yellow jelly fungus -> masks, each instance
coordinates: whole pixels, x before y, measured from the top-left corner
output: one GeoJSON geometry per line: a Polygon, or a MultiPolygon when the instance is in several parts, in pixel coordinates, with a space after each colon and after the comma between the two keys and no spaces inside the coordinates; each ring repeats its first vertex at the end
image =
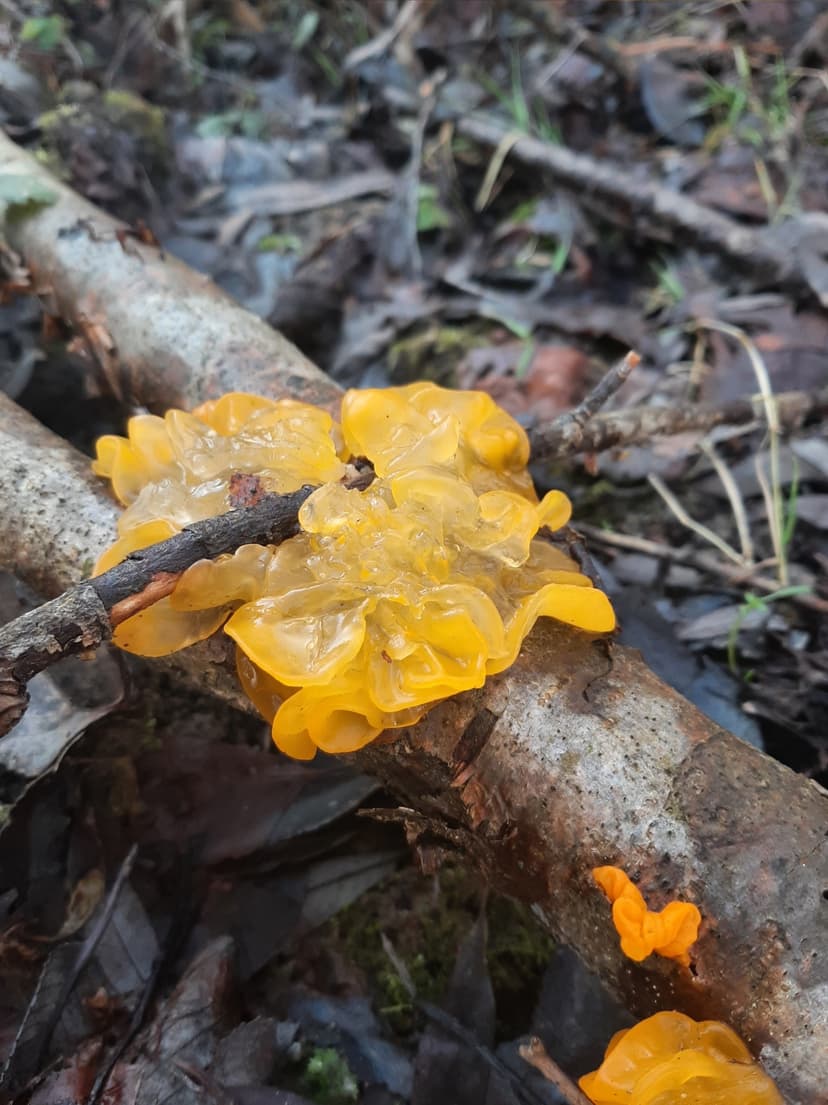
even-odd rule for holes
{"type": "Polygon", "coordinates": [[[757,1105],[784,1105],[784,1100],[773,1082],[752,1058],[745,1044],[727,1025],[714,1021],[697,1022],[680,1012],[666,1011],[655,1014],[630,1029],[619,1032],[611,1040],[600,1068],[578,1080],[581,1089],[594,1105],[757,1105]]]}
{"type": "Polygon", "coordinates": [[[530,449],[524,430],[484,393],[450,391],[425,382],[400,388],[348,392],[343,399],[341,427],[322,411],[304,404],[234,393],[188,412],[130,419],[127,438],[108,436],[99,441],[95,471],[109,478],[125,509],[119,521],[119,541],[98,561],[97,572],[112,566],[134,551],[178,532],[184,525],[228,510],[237,476],[254,477],[264,490],[285,493],[307,484],[320,485],[299,511],[300,533],[276,547],[245,545],[232,554],[189,567],[170,596],[120,624],[115,643],[140,654],[161,656],[207,636],[221,625],[237,644],[239,678],[251,699],[271,722],[276,745],[296,758],[311,758],[319,748],[331,753],[356,751],[384,730],[410,725],[443,698],[475,687],[512,664],[537,617],[548,616],[590,632],[610,632],[616,623],[609,601],[563,552],[538,535],[540,528],[559,529],[570,519],[570,500],[553,490],[539,503],[526,468],[530,449]],[[364,491],[343,486],[346,460],[369,458],[378,478],[364,491]]]}
{"type": "Polygon", "coordinates": [[[659,912],[650,911],[638,889],[621,869],[610,865],[593,869],[592,876],[612,904],[613,922],[621,938],[621,950],[632,960],[640,962],[654,952],[661,956],[674,959],[685,966],[690,966],[689,948],[697,941],[701,915],[697,907],[691,903],[679,901],[671,902],[659,912]]]}

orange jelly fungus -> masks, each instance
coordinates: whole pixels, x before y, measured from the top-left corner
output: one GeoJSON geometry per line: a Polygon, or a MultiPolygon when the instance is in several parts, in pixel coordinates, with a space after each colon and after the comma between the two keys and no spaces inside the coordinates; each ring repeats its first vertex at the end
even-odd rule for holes
{"type": "Polygon", "coordinates": [[[347,392],[342,403],[341,427],[321,410],[296,402],[232,393],[196,409],[130,419],[127,438],[108,436],[98,441],[95,472],[108,478],[125,508],[118,525],[119,538],[95,566],[102,573],[132,552],[174,534],[189,523],[227,511],[230,480],[240,473],[257,477],[266,490],[285,494],[307,483],[320,485],[300,509],[300,533],[277,547],[248,545],[213,561],[201,561],[185,571],[173,594],[120,624],[114,641],[131,652],[155,656],[181,649],[223,627],[237,644],[238,670],[247,694],[273,725],[274,742],[291,756],[308,760],[319,748],[333,753],[356,751],[386,729],[410,725],[445,696],[476,687],[511,664],[538,616],[549,616],[590,632],[609,632],[616,622],[609,601],[564,553],[536,535],[541,527],[560,529],[572,510],[566,496],[555,490],[538,502],[526,467],[530,449],[524,430],[485,393],[452,391],[420,382],[407,387],[347,392]],[[341,484],[350,457],[368,457],[378,477],[365,491],[348,489],[341,484]]]}
{"type": "Polygon", "coordinates": [[[621,869],[610,865],[593,869],[593,877],[611,903],[613,922],[621,938],[621,949],[630,959],[639,962],[653,953],[676,960],[686,966],[691,962],[688,951],[697,939],[701,916],[697,907],[691,903],[679,901],[671,902],[659,912],[650,911],[638,889],[621,869]]]}
{"type": "Polygon", "coordinates": [[[600,1068],[578,1080],[581,1089],[594,1105],[749,1105],[784,1105],[784,1100],[772,1081],[752,1058],[744,1043],[728,1026],[716,1021],[697,1022],[680,1012],[666,1011],[655,1014],[630,1029],[619,1032],[611,1040],[600,1068]]]}

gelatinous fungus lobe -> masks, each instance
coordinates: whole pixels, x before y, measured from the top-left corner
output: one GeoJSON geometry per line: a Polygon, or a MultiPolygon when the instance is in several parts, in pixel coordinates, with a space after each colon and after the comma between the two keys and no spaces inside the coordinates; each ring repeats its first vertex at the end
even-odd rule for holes
{"type": "Polygon", "coordinates": [[[753,1059],[743,1041],[725,1024],[714,1021],[696,1021],[679,1012],[664,1011],[648,1018],[630,1029],[619,1032],[612,1038],[600,1068],[578,1080],[581,1089],[594,1105],[708,1105],[784,1105],[784,1100],[773,1082],[753,1059]]]}
{"type": "Polygon", "coordinates": [[[612,920],[621,939],[621,949],[630,959],[639,962],[654,953],[677,961],[687,967],[690,963],[689,949],[697,940],[701,917],[698,908],[692,903],[680,901],[671,902],[658,912],[649,910],[639,890],[621,869],[611,866],[604,866],[593,869],[593,877],[612,905],[612,920]]]}
{"type": "Polygon", "coordinates": [[[524,638],[539,616],[550,616],[590,632],[609,632],[616,624],[609,601],[565,554],[538,535],[541,528],[560,529],[571,515],[567,497],[555,490],[538,502],[527,468],[530,445],[522,428],[482,392],[456,392],[421,382],[400,388],[348,392],[343,399],[341,426],[319,409],[295,402],[232,393],[193,411],[131,419],[126,438],[101,438],[95,470],[108,478],[125,508],[119,522],[119,541],[100,559],[98,571],[114,565],[131,552],[179,531],[185,524],[226,511],[238,492],[240,474],[268,492],[290,492],[305,484],[319,485],[300,510],[300,532],[277,547],[246,545],[230,555],[192,565],[169,597],[121,624],[116,633],[117,644],[144,655],[163,655],[207,636],[222,625],[238,646],[238,671],[248,695],[272,724],[275,742],[293,757],[311,758],[319,747],[328,752],[353,752],[387,729],[410,725],[444,697],[476,687],[514,662],[524,638]],[[368,457],[378,478],[365,490],[350,489],[341,483],[350,457],[368,457]]]}

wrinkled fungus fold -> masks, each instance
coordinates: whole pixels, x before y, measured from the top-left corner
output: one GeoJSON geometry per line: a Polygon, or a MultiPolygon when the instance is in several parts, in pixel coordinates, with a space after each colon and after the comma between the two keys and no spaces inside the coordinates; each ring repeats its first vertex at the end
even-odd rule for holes
{"type": "Polygon", "coordinates": [[[784,1105],[783,1098],[770,1078],[752,1058],[745,1044],[727,1025],[716,1021],[696,1021],[680,1012],[664,1011],[614,1035],[599,1069],[582,1077],[578,1085],[594,1105],[757,1105],[784,1105]]]}
{"type": "Polygon", "coordinates": [[[672,958],[687,967],[690,963],[689,949],[697,939],[702,916],[694,904],[682,901],[670,902],[659,912],[649,910],[642,895],[623,870],[612,866],[604,866],[593,869],[592,876],[612,905],[612,920],[621,939],[621,949],[630,959],[639,962],[654,953],[667,958],[672,958]]]}
{"type": "Polygon", "coordinates": [[[193,410],[130,419],[126,437],[106,436],[98,442],[94,471],[108,479],[125,509],[119,519],[117,541],[98,561],[97,573],[115,565],[132,552],[179,532],[185,525],[227,511],[238,476],[253,477],[266,492],[287,493],[309,484],[318,486],[300,509],[300,533],[278,546],[243,545],[232,554],[190,566],[170,596],[117,626],[114,641],[129,651],[156,656],[174,651],[223,628],[236,643],[240,681],[256,707],[271,721],[275,744],[292,756],[307,760],[319,749],[332,753],[353,752],[385,731],[411,725],[446,696],[481,686],[487,677],[511,666],[537,618],[547,616],[596,634],[611,631],[616,621],[609,601],[565,554],[538,534],[542,528],[559,529],[570,519],[570,501],[558,490],[538,501],[528,470],[529,444],[524,430],[485,393],[449,391],[427,382],[404,387],[346,392],[339,425],[324,411],[302,403],[233,393],[193,410]],[[343,484],[350,458],[368,458],[377,477],[364,491],[343,484]]]}

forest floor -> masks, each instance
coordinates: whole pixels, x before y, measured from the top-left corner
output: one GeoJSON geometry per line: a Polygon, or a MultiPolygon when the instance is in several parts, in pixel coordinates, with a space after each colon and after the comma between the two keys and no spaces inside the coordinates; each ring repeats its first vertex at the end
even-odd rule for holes
{"type": "MultiPolygon", "coordinates": [[[[643,360],[609,406],[719,404],[758,393],[811,392],[828,386],[828,19],[818,0],[611,2],[308,0],[2,2],[0,32],[0,123],[76,190],[202,272],[285,334],[343,386],[382,386],[420,379],[488,391],[527,427],[541,426],[579,401],[618,357],[635,348],[643,360]],[[696,201],[691,220],[672,217],[647,197],[660,185],[696,201]],[[737,253],[715,230],[720,215],[749,230],[756,250],[737,253]],[[611,185],[599,187],[577,158],[562,169],[561,154],[579,154],[610,171],[611,185]],[[549,156],[528,157],[519,140],[528,134],[549,156]]],[[[212,1100],[247,1105],[555,1102],[562,1099],[517,1054],[529,1033],[574,1077],[598,1064],[610,1035],[630,1020],[562,948],[556,948],[526,908],[488,892],[461,861],[421,876],[397,830],[357,814],[391,799],[335,761],[287,766],[272,753],[262,724],[181,692],[145,666],[103,652],[92,664],[71,661],[36,679],[24,725],[59,733],[60,754],[21,771],[0,745],[0,1053],[7,1092],[29,1102],[212,1100]]],[[[758,424],[681,434],[533,468],[539,489],[565,489],[620,618],[621,640],[640,649],[652,668],[721,725],[812,779],[828,783],[828,432],[820,421],[779,435],[758,424]]],[[[0,388],[87,452],[99,434],[122,430],[126,411],[27,297],[0,305],[0,388]]],[[[0,580],[0,623],[18,611],[21,589],[10,576],[0,580]]]]}

